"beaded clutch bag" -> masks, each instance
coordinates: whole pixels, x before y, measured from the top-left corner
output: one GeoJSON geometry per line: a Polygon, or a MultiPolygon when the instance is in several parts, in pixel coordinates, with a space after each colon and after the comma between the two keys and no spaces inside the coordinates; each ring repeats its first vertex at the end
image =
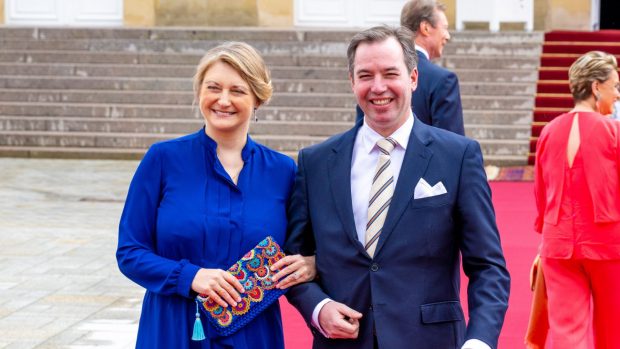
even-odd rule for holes
{"type": "MultiPolygon", "coordinates": [[[[280,247],[272,237],[268,236],[228,269],[229,273],[236,277],[246,290],[241,295],[241,301],[234,307],[230,306],[225,309],[204,295],[197,295],[197,304],[220,335],[226,336],[234,333],[245,325],[279,298],[286,290],[276,288],[272,276],[278,271],[271,271],[269,267],[285,256],[280,247]]],[[[197,311],[197,322],[199,315],[197,311]]]]}

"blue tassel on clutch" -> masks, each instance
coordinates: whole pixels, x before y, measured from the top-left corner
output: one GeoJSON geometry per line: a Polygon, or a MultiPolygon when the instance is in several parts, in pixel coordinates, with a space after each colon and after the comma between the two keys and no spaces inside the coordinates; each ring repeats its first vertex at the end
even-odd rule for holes
{"type": "Polygon", "coordinates": [[[201,341],[205,339],[206,338],[205,336],[203,327],[200,318],[200,314],[198,302],[196,299],[196,315],[195,313],[196,318],[194,324],[192,338],[190,338],[194,341],[201,341]]]}

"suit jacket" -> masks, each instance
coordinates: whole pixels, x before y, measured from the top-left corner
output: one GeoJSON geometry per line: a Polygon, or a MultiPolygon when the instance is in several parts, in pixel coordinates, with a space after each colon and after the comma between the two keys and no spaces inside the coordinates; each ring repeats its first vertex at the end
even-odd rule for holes
{"type": "Polygon", "coordinates": [[[373,259],[368,255],[357,237],[352,209],[350,179],[353,145],[360,123],[346,133],[332,137],[323,143],[301,150],[298,159],[298,171],[289,209],[289,236],[285,247],[290,253],[315,254],[318,276],[315,281],[298,285],[289,290],[287,297],[309,324],[315,306],[322,300],[328,297],[363,313],[358,340],[334,340],[325,338],[311,326],[314,336],[314,348],[373,348],[373,327],[381,348],[402,349],[414,347],[418,349],[459,348],[466,339],[477,338],[495,348],[506,311],[509,291],[509,279],[496,226],[490,191],[482,165],[481,151],[477,142],[424,124],[415,120],[393,199],[373,259]],[[422,177],[433,186],[441,180],[448,194],[413,200],[414,187],[422,177]],[[460,253],[463,260],[463,268],[470,281],[468,290],[470,322],[467,328],[459,299],[460,279],[460,253]]]}
{"type": "MultiPolygon", "coordinates": [[[[416,50],[418,57],[418,67],[419,75],[417,88],[412,95],[412,109],[415,115],[425,124],[430,125],[450,131],[461,135],[465,135],[461,100],[458,79],[456,75],[452,72],[431,62],[422,52],[416,50]]],[[[356,109],[357,115],[357,121],[363,117],[363,112],[358,105],[356,109]]]]}

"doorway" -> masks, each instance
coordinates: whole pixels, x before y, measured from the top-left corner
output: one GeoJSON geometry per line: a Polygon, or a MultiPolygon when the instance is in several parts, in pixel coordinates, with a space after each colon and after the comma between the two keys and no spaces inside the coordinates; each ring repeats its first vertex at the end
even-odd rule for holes
{"type": "Polygon", "coordinates": [[[398,25],[400,20],[400,11],[406,0],[294,0],[295,18],[294,23],[296,26],[309,27],[336,27],[353,28],[370,27],[374,25],[386,24],[391,25],[398,25]]]}
{"type": "Polygon", "coordinates": [[[600,0],[600,29],[620,29],[620,1],[616,0],[600,0]]]}
{"type": "Polygon", "coordinates": [[[123,0],[5,0],[5,23],[9,25],[34,25],[57,26],[121,26],[123,22],[123,0]]]}

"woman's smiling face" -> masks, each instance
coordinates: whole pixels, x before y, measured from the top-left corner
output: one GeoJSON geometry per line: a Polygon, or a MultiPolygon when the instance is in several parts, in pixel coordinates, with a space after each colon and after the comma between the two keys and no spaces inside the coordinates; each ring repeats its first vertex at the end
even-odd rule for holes
{"type": "Polygon", "coordinates": [[[205,123],[208,129],[219,132],[234,132],[240,129],[247,130],[253,110],[257,107],[256,99],[249,85],[232,66],[221,61],[217,61],[205,72],[200,90],[199,101],[200,110],[205,120],[205,123]]]}

